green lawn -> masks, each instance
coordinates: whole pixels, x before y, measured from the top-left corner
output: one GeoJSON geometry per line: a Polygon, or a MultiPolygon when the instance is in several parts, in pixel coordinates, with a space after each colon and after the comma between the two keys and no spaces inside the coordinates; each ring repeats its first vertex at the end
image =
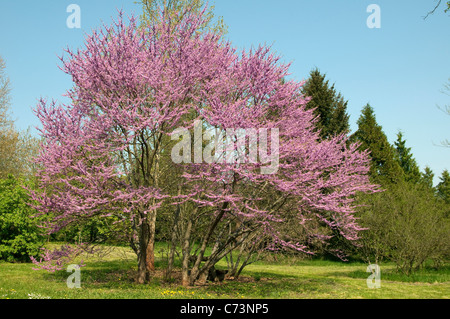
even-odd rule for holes
{"type": "MultiPolygon", "coordinates": [[[[402,299],[407,298],[424,299],[428,298],[439,299],[450,298],[450,268],[447,266],[438,271],[431,269],[424,269],[410,278],[396,273],[394,265],[390,264],[381,265],[381,289],[369,289],[365,281],[369,274],[365,272],[367,265],[360,263],[347,263],[317,260],[290,261],[280,260],[276,262],[263,261],[247,266],[240,281],[228,281],[189,288],[180,287],[176,281],[172,283],[163,282],[160,270],[150,284],[138,285],[133,282],[136,265],[135,257],[129,249],[117,247],[108,249],[109,255],[91,257],[84,260],[86,266],[81,269],[81,289],[69,289],[66,284],[66,279],[70,274],[64,271],[53,273],[32,270],[33,264],[0,263],[0,299],[15,299],[44,298],[58,299],[99,298],[129,298],[133,299],[146,298],[154,299],[163,298],[206,298],[259,298],[308,299],[339,298],[354,299],[365,298],[402,299]]],[[[164,263],[160,255],[157,266],[164,263]]],[[[218,265],[225,268],[225,262],[218,265]]]]}

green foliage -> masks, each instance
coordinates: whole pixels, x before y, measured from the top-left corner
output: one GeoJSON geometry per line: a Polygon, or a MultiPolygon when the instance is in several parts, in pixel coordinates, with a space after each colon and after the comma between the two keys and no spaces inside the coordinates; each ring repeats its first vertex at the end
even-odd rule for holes
{"type": "Polygon", "coordinates": [[[370,176],[373,181],[380,184],[385,191],[374,195],[361,195],[360,225],[367,229],[361,232],[361,247],[357,253],[363,256],[368,263],[378,263],[386,259],[395,262],[398,270],[409,276],[412,272],[416,271],[428,260],[432,260],[438,265],[448,257],[449,251],[447,244],[450,238],[449,229],[448,206],[445,202],[448,187],[450,180],[447,171],[447,179],[443,173],[441,189],[437,197],[433,182],[434,174],[428,166],[421,173],[416,161],[401,132],[399,132],[394,145],[390,144],[380,125],[377,123],[374,111],[370,105],[366,105],[357,123],[359,128],[351,137],[352,141],[361,143],[360,150],[369,150],[372,161],[370,172],[370,176]]]}
{"type": "Polygon", "coordinates": [[[358,126],[358,130],[351,136],[351,141],[360,143],[360,150],[369,150],[371,159],[370,176],[374,182],[378,183],[384,186],[398,181],[403,178],[403,173],[401,168],[395,158],[395,150],[388,141],[387,137],[383,131],[381,126],[377,123],[373,108],[368,103],[363,109],[360,117],[357,122],[358,126]]]}
{"type": "Polygon", "coordinates": [[[398,132],[397,139],[394,144],[395,146],[395,157],[398,163],[403,170],[405,177],[406,181],[411,182],[418,183],[421,179],[421,174],[418,165],[411,152],[411,148],[406,147],[406,142],[404,138],[402,132],[398,132]]]}
{"type": "Polygon", "coordinates": [[[438,197],[444,201],[447,205],[450,205],[450,175],[448,170],[444,170],[441,177],[440,178],[440,182],[437,186],[437,193],[438,197]]]}
{"type": "Polygon", "coordinates": [[[75,224],[71,224],[61,230],[57,233],[52,235],[51,239],[54,241],[59,241],[71,243],[83,243],[102,244],[106,243],[111,244],[122,245],[128,243],[127,232],[123,222],[119,223],[119,219],[113,216],[105,218],[96,216],[89,219],[84,219],[75,224]]]}
{"type": "Polygon", "coordinates": [[[384,192],[369,196],[363,196],[362,202],[365,206],[361,210],[361,225],[369,229],[362,233],[362,247],[361,251],[369,261],[378,261],[384,258],[392,260],[400,271],[408,275],[420,268],[426,260],[431,259],[438,265],[448,255],[450,236],[449,220],[445,216],[445,205],[435,197],[434,193],[420,184],[414,184],[403,181],[392,185],[384,192]]]}
{"type": "Polygon", "coordinates": [[[433,184],[434,174],[430,168],[431,167],[426,166],[424,170],[425,171],[421,173],[421,181],[425,187],[429,188],[430,190],[433,189],[433,184]]]}
{"type": "Polygon", "coordinates": [[[15,261],[30,261],[29,257],[38,255],[40,249],[44,242],[44,237],[40,235],[40,230],[38,227],[39,218],[32,218],[36,213],[28,204],[30,200],[26,191],[21,185],[21,181],[9,175],[7,179],[0,180],[0,259],[5,260],[10,262],[15,261]]]}
{"type": "Polygon", "coordinates": [[[330,85],[325,75],[321,74],[317,68],[310,72],[310,77],[306,82],[302,89],[302,93],[306,96],[311,97],[311,99],[307,106],[308,109],[315,109],[315,115],[319,116],[318,128],[321,130],[320,136],[324,139],[329,138],[333,136],[348,132],[349,128],[349,117],[347,113],[347,103],[339,92],[337,94],[334,84],[330,85]]]}
{"type": "MultiPolygon", "coordinates": [[[[205,9],[205,5],[209,2],[202,0],[141,0],[137,3],[142,3],[143,11],[142,19],[143,23],[151,22],[152,23],[157,23],[161,20],[160,14],[160,10],[165,9],[167,14],[170,16],[174,24],[178,24],[184,17],[184,12],[191,7],[194,13],[198,13],[205,9]]],[[[206,9],[206,19],[204,24],[200,26],[199,32],[210,31],[218,32],[223,34],[227,34],[227,27],[224,22],[222,17],[215,17],[214,12],[214,6],[212,5],[206,9]]]]}

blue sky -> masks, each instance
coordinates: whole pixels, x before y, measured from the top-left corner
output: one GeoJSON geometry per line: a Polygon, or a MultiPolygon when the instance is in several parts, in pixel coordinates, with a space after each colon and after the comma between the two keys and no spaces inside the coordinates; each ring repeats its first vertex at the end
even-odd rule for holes
{"type": "MultiPolygon", "coordinates": [[[[248,48],[264,43],[269,44],[287,62],[292,62],[291,71],[293,79],[301,80],[307,78],[311,69],[318,67],[336,87],[349,102],[348,109],[352,131],[356,130],[356,122],[363,106],[369,102],[375,110],[377,119],[392,143],[401,129],[421,169],[428,165],[438,177],[444,169],[450,169],[450,148],[439,147],[441,141],[450,137],[450,117],[438,109],[437,105],[450,105],[450,97],[441,92],[450,77],[450,13],[445,14],[442,9],[424,20],[423,16],[434,7],[434,0],[223,0],[214,0],[215,13],[223,18],[228,27],[228,38],[238,48],[248,48]],[[371,29],[367,27],[366,21],[370,14],[366,10],[370,4],[377,4],[381,10],[381,29],[371,29]]],[[[23,129],[38,126],[39,122],[31,110],[41,96],[67,102],[62,96],[72,85],[70,78],[59,69],[60,62],[58,58],[66,47],[75,48],[82,46],[85,34],[101,26],[104,21],[108,25],[120,7],[128,14],[140,14],[142,8],[132,0],[56,0],[24,1],[0,0],[0,54],[6,62],[6,69],[12,84],[12,112],[18,128],[23,129]],[[69,29],[66,25],[67,14],[66,7],[73,3],[81,7],[81,29],[69,29]]]]}

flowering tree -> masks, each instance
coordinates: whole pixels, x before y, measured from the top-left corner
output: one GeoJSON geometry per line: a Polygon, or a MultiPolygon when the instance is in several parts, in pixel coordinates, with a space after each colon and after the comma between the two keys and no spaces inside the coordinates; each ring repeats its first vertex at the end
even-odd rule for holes
{"type": "Polygon", "coordinates": [[[317,222],[338,233],[347,240],[355,241],[361,228],[357,225],[352,204],[354,196],[358,191],[367,192],[375,191],[376,187],[368,182],[367,173],[369,168],[367,154],[358,152],[356,144],[350,144],[344,135],[321,141],[315,126],[313,111],[304,108],[308,101],[301,93],[302,82],[286,81],[289,65],[279,64],[279,57],[274,56],[266,46],[237,55],[230,66],[218,81],[211,82],[198,98],[197,111],[207,126],[216,128],[214,148],[206,146],[203,155],[207,157],[209,150],[214,149],[214,161],[208,160],[185,164],[183,191],[179,203],[190,203],[192,216],[184,230],[184,261],[183,282],[191,284],[205,277],[216,262],[250,239],[250,245],[254,247],[261,243],[263,248],[275,249],[286,248],[309,253],[308,244],[316,240],[323,241],[332,237],[318,232],[317,222]],[[207,226],[201,237],[201,246],[193,261],[192,268],[188,269],[188,258],[192,258],[188,241],[192,226],[201,220],[199,216],[205,216],[207,226]],[[207,245],[212,245],[212,251],[206,259],[204,255],[207,245]],[[231,137],[220,137],[223,130],[231,133],[231,137]],[[293,223],[297,229],[287,232],[287,226],[293,223]],[[259,131],[257,138],[247,132],[259,131]],[[225,140],[233,143],[225,142],[225,147],[217,147],[225,140]],[[242,134],[243,127],[248,134],[242,134]],[[271,139],[266,141],[270,131],[271,139]],[[228,147],[228,151],[220,152],[228,147]]]}
{"type": "Polygon", "coordinates": [[[138,281],[143,283],[154,268],[154,255],[153,251],[156,211],[165,197],[159,189],[160,172],[159,165],[160,157],[164,150],[164,136],[175,129],[184,115],[192,109],[193,97],[198,95],[204,83],[214,78],[218,70],[225,68],[231,55],[229,46],[219,44],[217,35],[209,34],[204,36],[195,32],[197,24],[202,23],[202,15],[194,16],[187,12],[182,23],[171,25],[169,18],[162,18],[158,25],[149,25],[147,29],[137,28],[135,19],[131,17],[129,25],[125,25],[121,13],[117,22],[112,26],[96,31],[86,39],[86,48],[75,53],[67,49],[68,60],[63,59],[63,70],[72,77],[75,87],[66,94],[73,100],[71,105],[58,105],[42,100],[35,111],[43,125],[41,133],[45,140],[37,161],[43,168],[37,173],[42,191],[33,194],[42,213],[54,214],[51,225],[47,225],[50,232],[54,232],[69,224],[98,216],[115,216],[130,225],[130,237],[131,245],[138,255],[139,263],[138,281]]]}
{"type": "MultiPolygon", "coordinates": [[[[307,246],[292,234],[283,231],[285,223],[295,223],[312,238],[327,239],[308,226],[313,217],[350,240],[356,239],[359,229],[353,216],[353,197],[358,191],[374,191],[367,178],[368,154],[357,152],[357,145],[348,145],[345,135],[321,142],[314,128],[315,118],[305,106],[308,100],[299,92],[304,82],[286,81],[289,65],[284,65],[265,47],[239,54],[215,32],[203,33],[196,32],[205,22],[204,13],[194,14],[187,9],[182,20],[172,25],[170,16],[162,12],[158,24],[149,24],[147,28],[138,28],[133,17],[126,26],[121,15],[114,25],[92,33],[86,40],[85,48],[77,52],[67,51],[69,59],[63,59],[63,70],[72,77],[75,86],[67,94],[72,101],[71,105],[58,105],[42,100],[35,111],[42,123],[43,144],[37,162],[41,168],[38,173],[40,190],[33,193],[39,211],[52,216],[52,222],[47,225],[49,232],[55,232],[69,224],[82,222],[91,218],[114,218],[123,224],[129,236],[130,244],[138,256],[138,282],[144,283],[154,269],[154,247],[157,211],[163,206],[172,204],[182,221],[176,224],[183,250],[183,284],[189,285],[205,278],[216,262],[248,240],[261,243],[264,248],[289,248],[307,252],[307,246]],[[187,131],[183,139],[195,134],[199,120],[202,127],[230,133],[227,138],[234,142],[228,150],[228,160],[222,160],[218,146],[223,139],[217,134],[209,137],[217,142],[200,155],[210,154],[208,162],[196,154],[182,154],[193,160],[168,164],[176,169],[176,194],[165,187],[170,176],[166,172],[176,129],[184,126],[187,131]],[[255,133],[241,139],[237,133],[240,128],[255,133]],[[192,255],[194,235],[201,243],[192,255]],[[205,256],[207,246],[212,246],[211,255],[205,256]]],[[[203,147],[203,134],[201,142],[190,139],[189,145],[203,147]]]]}

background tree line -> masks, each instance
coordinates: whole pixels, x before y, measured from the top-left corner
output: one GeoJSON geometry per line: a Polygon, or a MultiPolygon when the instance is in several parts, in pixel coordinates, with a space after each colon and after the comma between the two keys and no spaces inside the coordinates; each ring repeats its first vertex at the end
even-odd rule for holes
{"type": "MultiPolygon", "coordinates": [[[[408,274],[422,266],[426,260],[432,260],[437,267],[450,257],[448,243],[450,239],[449,216],[449,187],[450,183],[448,170],[444,170],[439,178],[439,182],[434,188],[433,184],[434,172],[427,166],[421,171],[401,131],[397,135],[396,141],[391,145],[381,126],[377,123],[374,109],[368,104],[363,108],[357,121],[358,129],[349,136],[352,141],[360,143],[360,150],[370,150],[371,163],[370,176],[372,181],[382,186],[384,191],[377,194],[361,195],[359,199],[361,204],[359,212],[360,224],[368,229],[362,232],[360,243],[362,245],[356,249],[352,246],[347,252],[354,258],[362,258],[370,263],[388,259],[395,262],[400,270],[408,274]]],[[[324,138],[340,134],[348,134],[349,118],[345,111],[347,103],[340,93],[336,93],[335,86],[330,84],[319,70],[315,69],[311,72],[304,89],[305,94],[312,97],[309,106],[314,108],[320,119],[318,126],[324,138]]],[[[335,245],[343,249],[348,246],[338,240],[335,245]]]]}
{"type": "Polygon", "coordinates": [[[37,227],[37,221],[30,218],[34,212],[28,205],[30,199],[24,186],[32,187],[33,183],[34,165],[31,160],[38,150],[38,140],[27,131],[19,131],[15,126],[10,113],[10,107],[11,103],[10,96],[11,84],[6,72],[6,64],[0,56],[0,259],[11,261],[18,260],[29,261],[29,256],[38,254],[39,248],[43,242],[43,237],[39,235],[39,231],[37,227]]]}

